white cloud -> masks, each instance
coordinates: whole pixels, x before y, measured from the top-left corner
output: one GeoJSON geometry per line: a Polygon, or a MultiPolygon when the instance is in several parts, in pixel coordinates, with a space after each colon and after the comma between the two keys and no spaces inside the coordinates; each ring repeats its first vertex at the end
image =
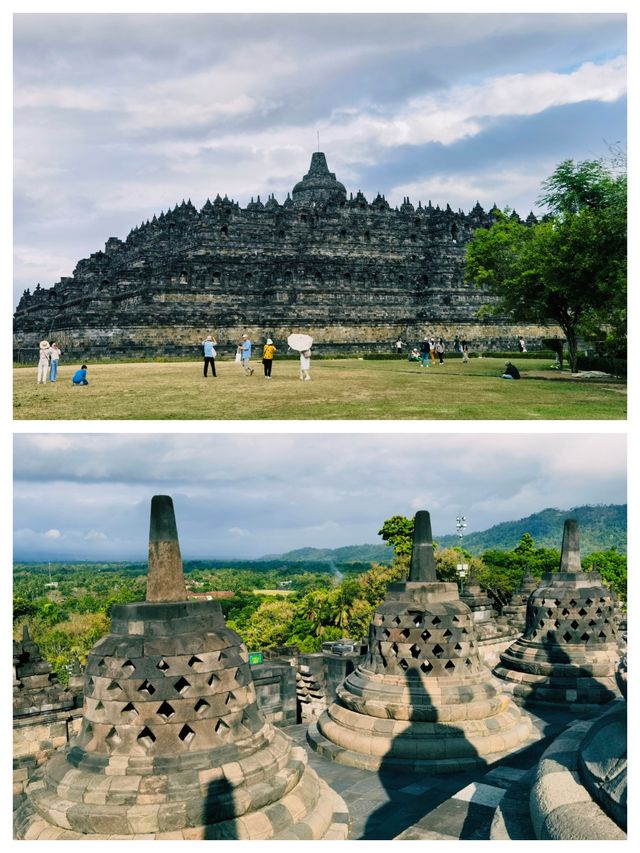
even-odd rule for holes
{"type": "Polygon", "coordinates": [[[44,534],[46,538],[56,540],[61,538],[62,534],[60,530],[53,528],[50,529],[44,534]]]}
{"type": "Polygon", "coordinates": [[[87,541],[105,541],[108,539],[107,535],[102,532],[94,530],[89,530],[83,538],[87,541]]]}
{"type": "Polygon", "coordinates": [[[231,536],[241,538],[245,538],[250,536],[249,532],[243,528],[237,527],[232,527],[228,529],[228,532],[231,536]]]}

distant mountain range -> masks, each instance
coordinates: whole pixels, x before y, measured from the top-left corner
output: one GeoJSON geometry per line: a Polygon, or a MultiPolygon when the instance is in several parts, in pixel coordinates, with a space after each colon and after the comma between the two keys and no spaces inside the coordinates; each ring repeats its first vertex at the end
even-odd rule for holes
{"type": "MultiPolygon", "coordinates": [[[[621,553],[627,553],[627,504],[621,505],[589,505],[563,510],[549,508],[521,519],[497,524],[484,531],[464,535],[463,543],[465,550],[477,556],[490,549],[512,550],[525,532],[530,533],[537,547],[561,548],[564,519],[576,518],[579,524],[581,553],[585,555],[615,547],[621,553]]],[[[262,560],[276,560],[332,563],[371,562],[389,563],[392,558],[392,549],[384,544],[369,544],[333,549],[302,548],[278,555],[264,556],[262,560]]],[[[460,540],[456,534],[434,537],[440,548],[457,546],[460,540]]]]}

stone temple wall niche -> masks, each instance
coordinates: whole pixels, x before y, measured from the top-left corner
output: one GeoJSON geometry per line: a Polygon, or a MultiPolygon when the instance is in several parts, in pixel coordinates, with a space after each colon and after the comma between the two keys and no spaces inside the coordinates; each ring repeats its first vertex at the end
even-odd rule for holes
{"type": "Polygon", "coordinates": [[[305,750],[294,745],[288,737],[265,720],[258,707],[246,649],[239,636],[227,628],[218,601],[187,601],[172,501],[167,495],[152,499],[149,551],[148,599],[144,602],[113,607],[111,633],[96,644],[89,656],[85,676],[83,720],[79,736],[66,751],[55,754],[28,788],[25,801],[16,814],[16,837],[22,839],[48,838],[73,839],[345,839],[349,828],[346,804],[308,767],[305,750]]]}
{"type": "Polygon", "coordinates": [[[337,699],[308,730],[308,742],[321,754],[337,762],[370,770],[393,766],[438,773],[455,772],[491,762],[509,752],[519,749],[533,738],[530,717],[523,715],[506,694],[500,691],[479,656],[473,616],[468,607],[460,601],[456,584],[437,581],[429,512],[421,511],[416,514],[409,581],[391,584],[384,602],[376,610],[369,631],[369,652],[365,659],[337,690],[337,699]]]}

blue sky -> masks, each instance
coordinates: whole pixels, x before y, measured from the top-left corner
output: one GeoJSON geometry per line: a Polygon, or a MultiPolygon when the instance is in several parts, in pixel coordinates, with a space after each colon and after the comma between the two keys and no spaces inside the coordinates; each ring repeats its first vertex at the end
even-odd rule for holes
{"type": "Polygon", "coordinates": [[[619,434],[452,434],[436,433],[378,434],[23,434],[14,436],[14,555],[17,560],[93,559],[97,560],[146,559],[150,500],[153,494],[171,494],[174,500],[183,556],[187,558],[256,557],[306,546],[329,547],[380,542],[377,532],[385,519],[395,514],[411,516],[420,508],[431,511],[434,536],[455,533],[455,518],[463,513],[468,518],[468,532],[485,529],[498,522],[517,519],[549,507],[565,510],[582,504],[626,503],[626,436],[619,434]]]}
{"type": "Polygon", "coordinates": [[[306,171],[319,134],[330,168],[350,191],[362,190],[370,200],[380,191],[395,205],[404,198],[468,210],[479,200],[485,208],[511,206],[524,216],[536,205],[541,183],[562,160],[607,157],[610,145],[626,141],[626,17],[621,14],[563,14],[206,14],[17,14],[14,20],[14,300],[38,282],[47,287],[72,272],[78,260],[102,248],[110,235],[125,238],[132,227],[189,197],[198,208],[219,192],[246,204],[252,196],[274,193],[280,202],[306,171]]]}

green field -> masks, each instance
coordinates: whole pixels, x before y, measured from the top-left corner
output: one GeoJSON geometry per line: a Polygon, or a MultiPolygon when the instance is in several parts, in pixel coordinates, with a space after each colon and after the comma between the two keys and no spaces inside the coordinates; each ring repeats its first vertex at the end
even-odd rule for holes
{"type": "Polygon", "coordinates": [[[531,359],[517,363],[523,378],[519,381],[500,380],[504,359],[477,358],[464,365],[458,358],[426,369],[405,360],[363,360],[355,359],[318,359],[312,362],[310,383],[299,381],[297,361],[274,361],[272,381],[264,380],[261,363],[254,361],[255,375],[245,378],[240,367],[232,362],[217,362],[218,378],[202,378],[202,362],[89,364],[89,387],[73,387],[70,380],[77,366],[60,366],[58,382],[36,385],[36,366],[14,368],[14,419],[105,419],[266,420],[315,419],[322,420],[433,419],[456,420],[481,419],[624,419],[626,415],[626,383],[613,379],[578,379],[551,369],[549,359],[531,359]]]}

